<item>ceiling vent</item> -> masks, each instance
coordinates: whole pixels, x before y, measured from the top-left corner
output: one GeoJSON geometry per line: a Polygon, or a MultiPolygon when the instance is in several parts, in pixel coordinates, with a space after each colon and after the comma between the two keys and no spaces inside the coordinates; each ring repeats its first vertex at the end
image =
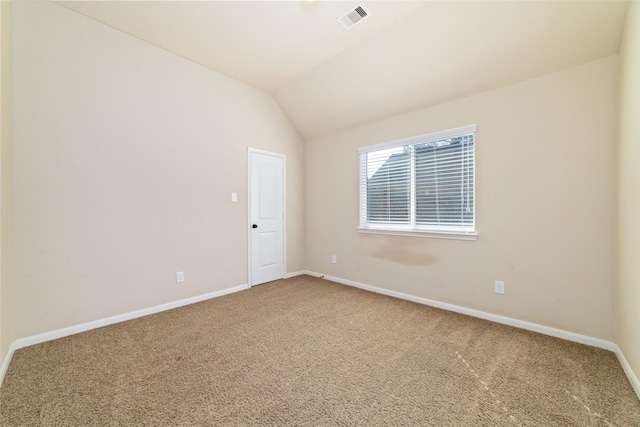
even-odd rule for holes
{"type": "Polygon", "coordinates": [[[362,3],[360,3],[349,10],[338,18],[337,20],[345,29],[349,29],[361,22],[370,16],[371,14],[365,7],[362,3]]]}

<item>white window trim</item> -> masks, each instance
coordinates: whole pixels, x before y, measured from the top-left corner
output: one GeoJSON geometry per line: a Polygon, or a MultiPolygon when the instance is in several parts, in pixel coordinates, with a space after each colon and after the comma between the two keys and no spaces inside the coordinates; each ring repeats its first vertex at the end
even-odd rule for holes
{"type": "MultiPolygon", "coordinates": [[[[475,214],[474,216],[474,228],[472,231],[466,230],[455,231],[453,227],[443,226],[441,231],[436,229],[438,227],[430,226],[428,230],[415,225],[392,224],[360,224],[357,228],[357,232],[365,234],[372,234],[404,236],[458,240],[475,241],[478,239],[478,233],[475,227],[475,214]]],[[[424,142],[450,138],[469,133],[475,133],[477,129],[477,124],[464,126],[389,142],[357,148],[360,154],[424,142]]],[[[360,190],[360,218],[362,218],[362,209],[366,209],[363,203],[362,187],[360,190]]],[[[475,188],[475,173],[474,175],[474,186],[475,188]]]]}
{"type": "Polygon", "coordinates": [[[428,230],[422,230],[414,228],[399,228],[386,226],[380,226],[380,227],[369,225],[357,227],[357,232],[365,234],[374,234],[387,235],[404,236],[445,239],[475,241],[478,237],[477,231],[471,232],[438,231],[428,230]]]}
{"type": "Polygon", "coordinates": [[[468,133],[475,133],[477,129],[477,124],[464,126],[447,130],[416,136],[394,141],[357,148],[360,154],[390,148],[400,147],[405,145],[409,145],[423,142],[449,138],[459,136],[468,133]]]}

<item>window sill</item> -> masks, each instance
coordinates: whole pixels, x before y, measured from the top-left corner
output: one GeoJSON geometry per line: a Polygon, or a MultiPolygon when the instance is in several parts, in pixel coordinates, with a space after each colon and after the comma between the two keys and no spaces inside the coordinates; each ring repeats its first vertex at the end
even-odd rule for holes
{"type": "Polygon", "coordinates": [[[428,231],[412,229],[382,228],[364,227],[357,227],[358,233],[404,236],[445,239],[475,241],[479,238],[477,232],[466,232],[444,231],[428,231]]]}

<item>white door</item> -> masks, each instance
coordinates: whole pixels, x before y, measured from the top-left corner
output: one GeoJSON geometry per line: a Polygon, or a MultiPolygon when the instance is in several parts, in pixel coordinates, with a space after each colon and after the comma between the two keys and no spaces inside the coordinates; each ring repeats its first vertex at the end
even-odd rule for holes
{"type": "Polygon", "coordinates": [[[285,156],[253,149],[249,149],[248,153],[249,235],[249,285],[252,286],[283,278],[285,273],[285,208],[285,156]]]}

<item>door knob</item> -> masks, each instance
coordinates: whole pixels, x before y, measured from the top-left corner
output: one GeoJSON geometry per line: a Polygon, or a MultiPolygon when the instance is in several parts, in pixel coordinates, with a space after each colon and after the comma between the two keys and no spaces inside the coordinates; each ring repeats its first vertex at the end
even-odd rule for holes
{"type": "Polygon", "coordinates": [[[258,225],[257,224],[253,224],[252,227],[252,228],[256,229],[254,228],[258,228],[258,225]]]}

